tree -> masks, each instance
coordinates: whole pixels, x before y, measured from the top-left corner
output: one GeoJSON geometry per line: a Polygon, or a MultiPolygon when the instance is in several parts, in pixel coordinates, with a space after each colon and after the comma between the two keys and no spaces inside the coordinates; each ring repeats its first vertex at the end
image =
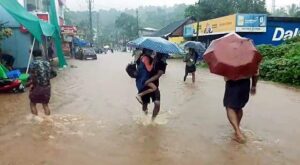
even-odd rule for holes
{"type": "Polygon", "coordinates": [[[192,16],[201,20],[205,20],[227,15],[235,13],[234,12],[234,10],[232,0],[199,0],[199,2],[194,5],[189,6],[185,11],[185,16],[187,17],[192,16]]]}
{"type": "Polygon", "coordinates": [[[153,28],[160,29],[175,21],[181,20],[185,18],[184,14],[187,7],[187,5],[183,4],[179,4],[181,5],[176,5],[172,7],[140,7],[139,9],[140,27],[149,27],[153,28]]]}
{"type": "MultiPolygon", "coordinates": [[[[123,38],[123,34],[121,34],[121,29],[115,25],[117,19],[122,13],[126,13],[130,15],[135,17],[136,13],[136,9],[127,9],[122,12],[118,10],[114,9],[105,10],[101,9],[93,12],[93,24],[94,28],[99,30],[99,35],[97,35],[98,39],[97,38],[98,45],[110,45],[115,43],[119,43],[123,38]],[[99,22],[99,27],[97,26],[99,22]]],[[[170,7],[164,7],[152,6],[140,7],[138,8],[139,14],[139,27],[142,28],[149,27],[157,29],[160,29],[172,22],[180,20],[185,18],[184,16],[185,10],[188,6],[184,4],[181,4],[170,7]]],[[[65,20],[67,24],[77,26],[81,36],[85,39],[85,33],[89,32],[87,28],[88,22],[86,21],[88,17],[88,11],[74,11],[66,10],[65,15],[65,20]]]]}
{"type": "Polygon", "coordinates": [[[267,13],[265,0],[199,0],[199,2],[194,5],[189,6],[185,11],[185,16],[193,16],[201,20],[205,20],[215,18],[232,14],[237,13],[267,13]]]}
{"type": "Polygon", "coordinates": [[[293,4],[288,6],[287,7],[287,12],[289,16],[294,17],[299,17],[300,15],[300,7],[295,4],[293,4]]]}
{"type": "Polygon", "coordinates": [[[118,30],[121,36],[123,36],[123,40],[127,41],[136,38],[138,35],[137,22],[135,17],[131,15],[124,13],[123,13],[116,19],[115,24],[115,26],[117,30],[118,30]]]}
{"type": "Polygon", "coordinates": [[[233,0],[234,5],[235,7],[235,11],[241,13],[267,13],[266,5],[266,1],[264,0],[233,0]]]}
{"type": "Polygon", "coordinates": [[[65,18],[65,21],[66,25],[73,25],[72,13],[69,8],[66,8],[65,11],[65,16],[64,14],[65,18]]]}
{"type": "Polygon", "coordinates": [[[286,9],[283,7],[280,8],[275,10],[273,14],[272,12],[272,16],[284,17],[288,16],[286,9]]]}
{"type": "Polygon", "coordinates": [[[88,40],[89,38],[90,33],[89,28],[89,24],[87,19],[81,21],[77,24],[78,28],[78,32],[81,38],[85,40],[88,40]]]}
{"type": "Polygon", "coordinates": [[[282,7],[278,9],[275,10],[273,14],[272,12],[272,16],[283,17],[300,17],[300,6],[296,5],[297,4],[293,4],[291,5],[290,5],[284,8],[285,7],[282,7]]]}

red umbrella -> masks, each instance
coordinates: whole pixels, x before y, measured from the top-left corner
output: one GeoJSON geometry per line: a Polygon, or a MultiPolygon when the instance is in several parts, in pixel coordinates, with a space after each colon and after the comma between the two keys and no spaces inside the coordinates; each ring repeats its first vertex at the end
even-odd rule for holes
{"type": "Polygon", "coordinates": [[[236,80],[249,77],[255,75],[257,71],[262,58],[261,54],[258,51],[250,39],[244,38],[235,33],[231,33],[223,37],[215,40],[214,40],[204,54],[204,60],[208,63],[211,73],[212,73],[226,77],[232,80],[236,80]]]}

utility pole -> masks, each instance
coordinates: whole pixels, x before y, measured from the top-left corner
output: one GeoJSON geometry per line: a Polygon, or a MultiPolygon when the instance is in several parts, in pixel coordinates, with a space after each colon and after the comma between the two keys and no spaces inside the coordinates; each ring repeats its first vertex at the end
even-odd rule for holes
{"type": "Polygon", "coordinates": [[[93,35],[94,37],[93,33],[92,18],[92,2],[93,4],[94,0],[88,0],[89,15],[89,23],[90,37],[89,38],[91,43],[93,43],[93,35]]]}
{"type": "Polygon", "coordinates": [[[137,35],[139,38],[139,14],[138,9],[136,9],[136,13],[137,25],[137,35]]]}
{"type": "Polygon", "coordinates": [[[100,22],[99,24],[100,18],[100,11],[98,11],[97,16],[97,41],[98,47],[100,44],[100,22]]]}
{"type": "MultiPolygon", "coordinates": [[[[198,12],[196,14],[197,27],[196,34],[197,32],[196,37],[196,41],[199,41],[199,28],[200,24],[199,26],[200,22],[200,16],[198,12]]],[[[197,5],[198,5],[199,8],[200,6],[200,0],[199,0],[197,5]]]]}

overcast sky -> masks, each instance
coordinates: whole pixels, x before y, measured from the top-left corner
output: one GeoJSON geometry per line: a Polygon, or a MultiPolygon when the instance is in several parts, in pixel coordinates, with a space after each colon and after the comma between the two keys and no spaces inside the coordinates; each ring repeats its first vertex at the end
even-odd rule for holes
{"type": "MultiPolygon", "coordinates": [[[[188,4],[193,4],[198,0],[94,0],[94,5],[93,10],[104,9],[108,9],[113,8],[121,10],[128,8],[136,8],[140,6],[154,5],[155,6],[171,6],[175,4],[185,3],[188,4]]],[[[67,0],[67,6],[72,10],[87,10],[87,0],[67,0]]],[[[288,5],[294,3],[300,4],[300,0],[276,0],[276,5],[277,9],[279,7],[288,5]]],[[[272,0],[266,0],[268,9],[270,9],[272,0]]]]}

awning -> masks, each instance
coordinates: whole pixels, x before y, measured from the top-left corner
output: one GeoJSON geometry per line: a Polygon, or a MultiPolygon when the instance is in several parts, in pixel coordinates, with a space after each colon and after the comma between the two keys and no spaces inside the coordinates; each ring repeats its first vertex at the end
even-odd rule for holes
{"type": "Polygon", "coordinates": [[[76,37],[73,39],[73,41],[75,46],[84,47],[88,46],[91,44],[88,42],[80,39],[76,37]]]}
{"type": "Polygon", "coordinates": [[[36,16],[30,13],[24,8],[15,0],[0,0],[0,4],[12,17],[26,28],[40,43],[42,40],[42,36],[53,36],[55,32],[55,30],[54,26],[48,23],[41,20],[36,16]]]}
{"type": "Polygon", "coordinates": [[[36,16],[31,13],[30,13],[24,8],[15,0],[0,0],[0,4],[12,17],[26,28],[34,37],[37,41],[42,42],[42,36],[51,36],[54,38],[57,51],[57,55],[59,60],[59,66],[64,68],[67,64],[64,57],[62,48],[61,44],[60,31],[58,24],[57,15],[56,13],[55,2],[54,0],[50,0],[50,18],[52,24],[50,24],[42,20],[41,20],[36,16]]]}

